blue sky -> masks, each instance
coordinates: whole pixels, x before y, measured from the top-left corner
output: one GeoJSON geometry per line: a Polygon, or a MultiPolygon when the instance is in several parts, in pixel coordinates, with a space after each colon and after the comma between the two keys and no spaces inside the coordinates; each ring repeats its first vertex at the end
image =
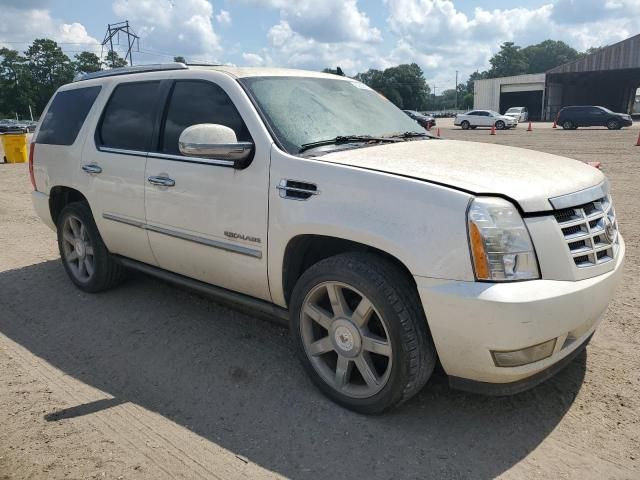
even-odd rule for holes
{"type": "Polygon", "coordinates": [[[371,68],[385,68],[399,63],[416,62],[422,67],[429,82],[440,89],[453,87],[456,69],[461,80],[477,69],[486,69],[490,58],[504,41],[513,41],[523,46],[549,38],[563,40],[580,50],[615,42],[640,32],[640,0],[513,0],[506,2],[482,0],[113,0],[0,0],[0,45],[22,50],[35,38],[45,36],[57,40],[70,56],[80,50],[100,51],[99,43],[104,36],[107,23],[128,19],[140,37],[140,52],[133,53],[136,64],[170,61],[173,55],[183,55],[190,61],[230,63],[238,65],[293,67],[311,69],[340,66],[350,75],[371,68]]]}

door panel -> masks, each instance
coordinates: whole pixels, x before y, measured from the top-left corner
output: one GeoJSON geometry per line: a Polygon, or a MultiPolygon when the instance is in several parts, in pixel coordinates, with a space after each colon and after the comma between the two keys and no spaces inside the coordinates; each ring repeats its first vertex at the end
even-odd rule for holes
{"type": "Polygon", "coordinates": [[[269,148],[257,141],[252,163],[242,171],[232,168],[227,161],[201,159],[181,155],[177,144],[180,133],[188,126],[201,123],[217,123],[233,128],[239,141],[253,141],[249,131],[225,90],[210,81],[181,80],[175,82],[166,111],[156,152],[149,152],[145,176],[147,180],[145,188],[146,219],[151,247],[159,266],[165,269],[206,282],[263,299],[270,299],[267,276],[267,228],[268,214],[269,148]],[[172,180],[173,187],[148,182],[148,177],[161,177],[172,180]]]}
{"type": "Polygon", "coordinates": [[[256,153],[256,157],[247,169],[239,171],[226,167],[150,157],[147,162],[147,176],[155,175],[169,177],[175,181],[175,186],[169,187],[146,184],[146,210],[149,239],[159,266],[171,271],[263,299],[269,299],[266,277],[267,205],[268,174],[264,171],[268,165],[268,155],[264,152],[256,153]]]}
{"type": "Polygon", "coordinates": [[[82,160],[83,167],[100,173],[83,172],[90,203],[98,228],[107,247],[112,253],[123,255],[156,266],[146,231],[140,227],[145,223],[145,206],[144,201],[146,154],[151,141],[156,107],[159,102],[159,81],[149,82],[123,82],[115,87],[106,106],[101,120],[97,126],[95,139],[89,138],[85,143],[82,160]]]}

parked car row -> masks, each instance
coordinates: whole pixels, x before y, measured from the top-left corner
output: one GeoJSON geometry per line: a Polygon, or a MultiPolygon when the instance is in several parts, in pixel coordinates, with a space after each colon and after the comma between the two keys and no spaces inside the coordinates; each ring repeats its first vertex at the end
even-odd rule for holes
{"type": "Polygon", "coordinates": [[[406,114],[411,118],[415,120],[421,126],[427,130],[429,130],[436,125],[435,118],[429,115],[426,115],[416,111],[410,110],[403,110],[405,114],[406,114]]]}
{"type": "MultiPolygon", "coordinates": [[[[605,127],[611,130],[615,130],[631,126],[633,123],[631,115],[614,112],[607,108],[600,106],[568,106],[561,109],[556,117],[556,124],[566,130],[572,130],[582,127],[605,127]]],[[[454,125],[459,126],[463,129],[474,129],[480,126],[490,127],[494,125],[496,129],[515,128],[519,122],[530,121],[527,107],[510,107],[503,116],[497,112],[489,110],[474,110],[461,114],[456,115],[454,125]]]]}
{"type": "Polygon", "coordinates": [[[0,119],[0,133],[25,133],[34,132],[38,123],[34,121],[6,119],[0,119]]]}

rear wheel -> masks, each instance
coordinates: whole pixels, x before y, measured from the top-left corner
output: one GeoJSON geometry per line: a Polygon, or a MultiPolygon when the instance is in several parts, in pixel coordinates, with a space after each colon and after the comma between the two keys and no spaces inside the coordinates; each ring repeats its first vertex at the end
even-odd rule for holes
{"type": "Polygon", "coordinates": [[[572,130],[577,128],[577,126],[571,121],[569,120],[567,120],[562,123],[562,128],[566,130],[572,130]]]}
{"type": "Polygon", "coordinates": [[[83,202],[76,202],[68,205],[63,209],[58,218],[57,224],[58,246],[65,270],[70,278],[77,287],[86,292],[97,292],[109,289],[121,282],[124,277],[124,269],[109,253],[101,238],[94,221],[92,213],[88,205],[83,202]]]}
{"type": "Polygon", "coordinates": [[[376,255],[361,253],[348,253],[326,259],[309,268],[296,284],[291,301],[291,331],[304,367],[318,388],[339,404],[357,412],[368,414],[382,413],[407,400],[420,390],[430,377],[435,365],[436,355],[415,287],[395,265],[376,255]]]}
{"type": "Polygon", "coordinates": [[[610,119],[607,123],[607,125],[606,125],[609,130],[616,130],[622,128],[621,124],[618,120],[614,119],[610,119]]]}
{"type": "Polygon", "coordinates": [[[470,127],[470,123],[466,120],[464,120],[461,124],[461,128],[464,130],[468,130],[470,127]]]}

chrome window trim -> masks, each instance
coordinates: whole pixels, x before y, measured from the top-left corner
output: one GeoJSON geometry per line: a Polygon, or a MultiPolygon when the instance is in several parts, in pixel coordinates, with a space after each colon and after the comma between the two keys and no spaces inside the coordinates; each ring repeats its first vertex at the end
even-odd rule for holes
{"type": "Polygon", "coordinates": [[[102,146],[98,146],[98,150],[102,152],[128,155],[141,156],[146,157],[148,152],[143,151],[139,151],[110,147],[102,146]]]}
{"type": "Polygon", "coordinates": [[[107,213],[103,213],[102,217],[105,219],[125,224],[146,230],[203,245],[260,259],[262,258],[262,251],[243,246],[193,235],[157,226],[107,213]]]}
{"type": "Polygon", "coordinates": [[[549,199],[550,204],[556,209],[561,209],[574,207],[588,203],[606,197],[609,193],[609,184],[606,180],[598,185],[569,194],[555,197],[549,199]]]}
{"type": "Polygon", "coordinates": [[[236,163],[232,160],[212,159],[167,154],[156,152],[150,152],[131,150],[102,146],[98,146],[98,151],[108,153],[128,155],[177,161],[226,167],[234,167],[236,163]]]}
{"type": "Polygon", "coordinates": [[[208,164],[218,166],[232,167],[236,164],[233,160],[215,159],[196,157],[185,156],[161,153],[157,152],[148,152],[148,158],[154,158],[170,160],[174,160],[184,162],[193,163],[208,164]]]}

